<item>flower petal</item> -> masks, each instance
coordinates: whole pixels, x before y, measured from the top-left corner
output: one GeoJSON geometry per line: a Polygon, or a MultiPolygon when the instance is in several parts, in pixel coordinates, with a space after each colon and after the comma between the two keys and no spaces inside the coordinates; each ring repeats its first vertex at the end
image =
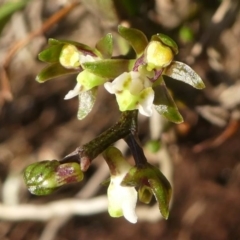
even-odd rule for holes
{"type": "Polygon", "coordinates": [[[81,54],[80,56],[79,54],[79,60],[81,64],[81,65],[85,63],[86,62],[93,62],[97,60],[99,60],[99,58],[98,57],[94,57],[88,54],[89,55],[85,55],[81,54]]]}
{"type": "Polygon", "coordinates": [[[71,90],[65,95],[64,99],[67,100],[79,95],[80,91],[81,93],[81,88],[82,88],[81,84],[77,83],[73,90],[71,90]]]}
{"type": "Polygon", "coordinates": [[[123,73],[116,78],[111,82],[108,82],[104,84],[104,86],[109,93],[114,94],[119,93],[117,92],[122,92],[125,86],[125,88],[130,84],[127,84],[128,82],[130,83],[131,77],[129,73],[125,72],[123,73]]]}
{"type": "MultiPolygon", "coordinates": [[[[111,217],[119,217],[123,216],[129,221],[133,223],[137,223],[137,216],[135,212],[136,205],[137,199],[137,192],[134,187],[122,187],[119,182],[120,178],[119,179],[113,178],[115,179],[111,179],[111,182],[108,189],[108,200],[109,202],[108,207],[108,211],[111,217]]],[[[122,181],[122,176],[121,179],[122,181]]]]}
{"type": "Polygon", "coordinates": [[[144,83],[145,79],[150,82],[149,80],[141,76],[142,75],[138,72],[132,72],[134,71],[130,72],[131,79],[131,83],[129,87],[129,90],[131,94],[136,95],[140,93],[144,88],[144,83]]]}
{"type": "Polygon", "coordinates": [[[126,194],[123,195],[124,197],[122,205],[123,213],[124,217],[130,222],[132,223],[136,223],[137,221],[137,216],[135,211],[137,199],[137,191],[132,187],[122,187],[123,189],[125,188],[126,194]]]}
{"type": "Polygon", "coordinates": [[[135,211],[136,204],[137,200],[137,192],[134,187],[126,187],[121,186],[121,182],[132,166],[126,161],[122,154],[116,147],[110,147],[103,152],[103,156],[107,163],[109,167],[111,175],[111,180],[110,184],[108,188],[108,211],[111,217],[119,217],[123,216],[129,221],[133,223],[137,223],[137,217],[135,211]]]}
{"type": "Polygon", "coordinates": [[[148,116],[148,117],[152,115],[152,106],[154,98],[154,93],[153,89],[149,87],[143,90],[140,95],[141,100],[138,107],[139,111],[142,115],[148,116]]]}

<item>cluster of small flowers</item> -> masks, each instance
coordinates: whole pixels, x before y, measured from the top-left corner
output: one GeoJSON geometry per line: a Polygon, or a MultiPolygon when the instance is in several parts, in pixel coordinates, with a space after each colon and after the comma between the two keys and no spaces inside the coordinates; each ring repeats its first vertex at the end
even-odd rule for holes
{"type": "MultiPolygon", "coordinates": [[[[93,107],[96,97],[96,87],[103,85],[110,94],[115,94],[120,111],[138,110],[143,115],[150,117],[153,111],[153,105],[158,112],[169,120],[179,124],[183,120],[176,105],[165,85],[162,75],[166,75],[175,79],[186,83],[198,89],[204,88],[204,84],[199,76],[188,66],[182,62],[173,61],[174,55],[178,53],[178,48],[175,42],[164,34],[154,34],[149,42],[146,37],[140,30],[119,26],[119,34],[130,43],[136,54],[136,59],[112,58],[112,35],[108,34],[97,43],[95,49],[80,43],[69,41],[61,41],[54,39],[49,39],[49,48],[39,54],[39,59],[50,64],[38,74],[37,81],[44,82],[55,77],[66,74],[78,73],[76,86],[65,95],[66,100],[78,96],[80,101],[78,115],[79,120],[85,118],[93,107]]],[[[124,158],[119,150],[113,147],[109,147],[102,153],[109,167],[111,177],[108,190],[109,212],[112,217],[118,217],[123,216],[132,223],[137,223],[137,217],[135,210],[137,199],[145,203],[150,203],[153,194],[158,202],[161,215],[167,220],[169,213],[169,204],[171,196],[171,187],[167,179],[158,169],[147,162],[140,166],[131,166],[124,158]]],[[[39,195],[52,192],[57,188],[72,181],[78,182],[82,180],[83,174],[78,163],[61,164],[57,161],[43,161],[29,166],[25,171],[25,181],[32,193],[39,195]]]]}
{"type": "Polygon", "coordinates": [[[86,69],[84,69],[84,62],[92,62],[101,60],[98,56],[94,56],[84,52],[79,51],[74,45],[66,44],[62,49],[60,56],[60,62],[64,68],[73,68],[81,66],[83,70],[77,75],[77,83],[74,89],[68,92],[65,98],[67,100],[79,95],[81,92],[86,91],[102,84],[110,94],[115,94],[119,107],[120,111],[124,111],[138,109],[140,113],[146,116],[152,116],[152,106],[154,98],[154,91],[152,87],[154,81],[153,81],[156,71],[161,71],[161,69],[168,66],[171,62],[173,60],[174,54],[170,47],[164,45],[158,41],[151,41],[146,48],[141,60],[136,62],[139,64],[134,66],[134,71],[124,72],[113,80],[104,78],[91,73],[86,69]]]}

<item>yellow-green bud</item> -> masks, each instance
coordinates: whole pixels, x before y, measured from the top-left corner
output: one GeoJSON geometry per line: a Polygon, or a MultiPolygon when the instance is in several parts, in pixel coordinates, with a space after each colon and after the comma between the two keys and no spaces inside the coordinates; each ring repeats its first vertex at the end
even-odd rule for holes
{"type": "Polygon", "coordinates": [[[174,54],[171,48],[165,45],[158,41],[151,41],[148,45],[145,51],[145,61],[147,64],[147,70],[149,71],[153,71],[151,70],[155,69],[157,70],[167,66],[171,63],[174,57],[174,54]]]}
{"type": "Polygon", "coordinates": [[[66,68],[75,68],[79,66],[80,64],[79,58],[80,54],[78,50],[75,46],[70,44],[65,44],[67,45],[64,45],[60,54],[60,56],[59,60],[62,66],[64,66],[66,68]]]}

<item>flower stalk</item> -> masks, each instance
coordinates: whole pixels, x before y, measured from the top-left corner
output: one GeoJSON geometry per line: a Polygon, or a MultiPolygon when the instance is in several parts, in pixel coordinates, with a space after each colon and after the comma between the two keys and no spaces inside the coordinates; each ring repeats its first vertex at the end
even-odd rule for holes
{"type": "Polygon", "coordinates": [[[70,162],[80,162],[81,168],[82,171],[86,171],[90,165],[92,160],[95,158],[111,145],[118,140],[126,137],[131,134],[131,132],[136,131],[137,125],[136,119],[137,115],[137,111],[136,110],[132,111],[127,111],[122,113],[120,118],[118,122],[113,126],[108,129],[104,132],[89,142],[83,145],[82,147],[78,147],[75,151],[68,155],[60,161],[61,163],[70,162]]]}

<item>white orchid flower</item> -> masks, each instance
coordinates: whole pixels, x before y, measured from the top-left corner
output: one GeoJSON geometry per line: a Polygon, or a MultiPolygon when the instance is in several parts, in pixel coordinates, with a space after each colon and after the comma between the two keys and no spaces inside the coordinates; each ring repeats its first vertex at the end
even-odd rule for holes
{"type": "Polygon", "coordinates": [[[148,116],[152,116],[152,106],[154,98],[154,92],[152,88],[152,83],[147,76],[139,72],[130,71],[132,72],[125,72],[120,75],[111,82],[104,83],[106,90],[112,94],[115,94],[116,96],[120,111],[124,111],[138,109],[141,114],[148,116]]]}
{"type": "Polygon", "coordinates": [[[136,205],[137,199],[137,192],[134,187],[126,187],[121,186],[121,182],[132,166],[125,160],[121,153],[117,148],[113,147],[109,147],[103,154],[105,159],[109,166],[111,177],[110,184],[108,190],[108,211],[111,217],[119,217],[124,216],[129,222],[133,223],[137,223],[137,216],[135,212],[136,205]]]}
{"type": "Polygon", "coordinates": [[[96,57],[89,54],[84,55],[81,51],[78,50],[76,46],[70,44],[66,44],[62,49],[59,60],[62,66],[66,68],[77,68],[81,66],[83,70],[78,74],[77,79],[77,83],[74,88],[74,89],[70,90],[65,96],[64,99],[67,100],[79,95],[81,92],[89,90],[93,88],[106,82],[106,79],[95,75],[86,70],[84,70],[83,64],[86,62],[93,62],[100,59],[99,57],[96,57]]]}

